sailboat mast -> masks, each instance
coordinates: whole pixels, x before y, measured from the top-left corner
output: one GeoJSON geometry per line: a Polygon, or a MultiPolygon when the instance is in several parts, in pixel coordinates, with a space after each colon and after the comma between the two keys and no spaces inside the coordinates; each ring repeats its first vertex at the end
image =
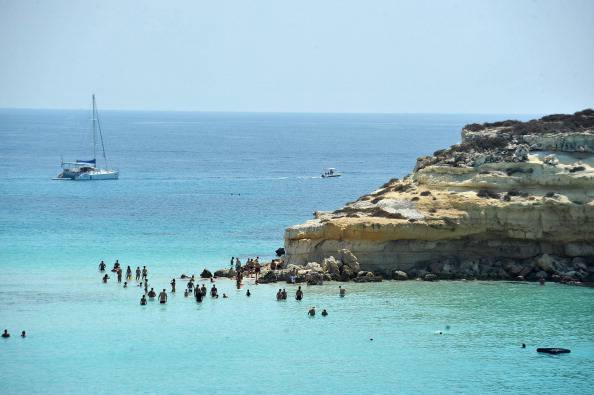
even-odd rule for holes
{"type": "Polygon", "coordinates": [[[92,94],[92,123],[93,143],[93,160],[97,161],[96,160],[96,109],[95,96],[96,95],[92,94]]]}

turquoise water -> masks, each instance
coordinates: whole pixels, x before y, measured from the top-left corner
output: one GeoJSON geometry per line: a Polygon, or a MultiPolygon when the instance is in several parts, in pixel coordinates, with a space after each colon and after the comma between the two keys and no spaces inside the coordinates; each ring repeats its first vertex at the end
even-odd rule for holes
{"type": "Polygon", "coordinates": [[[365,115],[156,113],[104,112],[102,117],[109,157],[122,174],[119,181],[91,182],[58,182],[50,179],[58,173],[59,158],[81,158],[85,142],[82,130],[88,118],[84,112],[64,111],[0,110],[0,329],[8,328],[14,337],[0,341],[0,393],[182,393],[207,391],[211,393],[418,393],[591,392],[594,361],[594,289],[551,285],[470,282],[347,284],[348,296],[337,298],[337,283],[305,288],[305,301],[293,300],[294,287],[288,285],[289,301],[275,302],[276,285],[246,285],[254,293],[250,299],[226,280],[216,282],[221,291],[230,294],[230,299],[206,300],[201,305],[179,293],[166,305],[139,306],[140,289],[100,283],[96,266],[100,258],[110,264],[117,258],[125,265],[149,265],[152,285],[165,288],[172,276],[225,266],[231,255],[269,257],[281,244],[284,227],[309,219],[313,210],[331,210],[411,170],[416,157],[459,141],[459,127],[468,122],[498,120],[506,116],[458,115],[365,115]],[[545,345],[572,348],[572,354],[559,356],[538,355],[534,350],[545,345]],[[323,180],[318,176],[325,167],[336,167],[346,174],[341,179],[323,180]],[[329,309],[329,317],[306,318],[309,305],[329,309]],[[17,336],[22,328],[30,334],[25,340],[17,336]]]}

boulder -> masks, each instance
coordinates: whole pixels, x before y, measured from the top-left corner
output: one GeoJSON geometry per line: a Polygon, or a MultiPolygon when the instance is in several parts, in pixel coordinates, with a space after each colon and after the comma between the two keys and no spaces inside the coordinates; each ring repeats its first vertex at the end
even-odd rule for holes
{"type": "Polygon", "coordinates": [[[229,269],[220,269],[214,272],[214,276],[215,278],[220,277],[228,277],[228,275],[229,269]]]}
{"type": "Polygon", "coordinates": [[[547,254],[542,255],[536,259],[536,266],[542,270],[546,272],[551,273],[555,271],[554,262],[554,261],[551,256],[547,254]]]}
{"type": "Polygon", "coordinates": [[[273,271],[269,270],[270,271],[266,271],[261,274],[258,281],[263,284],[276,282],[278,279],[277,275],[278,274],[273,271]]]}
{"type": "Polygon", "coordinates": [[[338,253],[339,259],[342,265],[347,266],[351,269],[352,272],[356,273],[360,271],[360,266],[356,257],[356,256],[352,254],[350,250],[346,249],[342,249],[338,251],[338,253]]]}
{"type": "Polygon", "coordinates": [[[437,281],[438,279],[437,275],[431,273],[427,273],[423,278],[424,281],[437,281]]]}
{"type": "Polygon", "coordinates": [[[325,258],[323,261],[322,265],[322,269],[326,272],[332,274],[340,274],[339,263],[333,256],[328,257],[330,258],[325,258]]]}
{"type": "Polygon", "coordinates": [[[324,271],[320,264],[316,262],[308,262],[305,267],[308,270],[315,271],[321,273],[324,271]]]}
{"type": "Polygon", "coordinates": [[[559,160],[556,156],[555,154],[551,154],[549,155],[548,155],[543,158],[543,162],[548,165],[555,166],[558,164],[559,164],[559,160]]]}
{"type": "Polygon", "coordinates": [[[396,280],[403,281],[408,280],[408,274],[402,271],[396,270],[393,274],[393,279],[396,280]]]}
{"type": "Polygon", "coordinates": [[[323,285],[323,276],[324,275],[319,272],[315,271],[310,271],[305,277],[305,279],[308,285],[323,285]]]}
{"type": "Polygon", "coordinates": [[[281,248],[278,248],[275,252],[276,256],[279,257],[280,257],[285,254],[285,250],[282,246],[281,248]]]}
{"type": "Polygon", "coordinates": [[[209,270],[205,269],[201,272],[200,277],[203,278],[212,278],[213,276],[211,272],[209,270]]]}

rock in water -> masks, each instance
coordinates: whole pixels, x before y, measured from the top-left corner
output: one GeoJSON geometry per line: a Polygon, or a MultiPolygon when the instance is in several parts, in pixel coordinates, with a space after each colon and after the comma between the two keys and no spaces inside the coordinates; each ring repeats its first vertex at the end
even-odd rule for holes
{"type": "Polygon", "coordinates": [[[200,277],[203,278],[209,278],[213,277],[211,272],[209,270],[205,269],[201,272],[200,277]]]}
{"type": "Polygon", "coordinates": [[[594,186],[594,110],[584,110],[571,115],[558,114],[527,122],[511,121],[468,125],[463,128],[461,143],[418,159],[413,173],[401,179],[393,179],[376,190],[333,212],[318,212],[313,220],[288,228],[285,233],[285,263],[304,266],[307,262],[320,262],[323,270],[343,280],[354,278],[359,271],[390,273],[399,271],[423,278],[427,273],[442,278],[514,279],[519,277],[535,281],[545,273],[551,278],[567,282],[580,280],[594,281],[594,186]],[[583,266],[577,267],[571,263],[576,257],[583,266]]]}

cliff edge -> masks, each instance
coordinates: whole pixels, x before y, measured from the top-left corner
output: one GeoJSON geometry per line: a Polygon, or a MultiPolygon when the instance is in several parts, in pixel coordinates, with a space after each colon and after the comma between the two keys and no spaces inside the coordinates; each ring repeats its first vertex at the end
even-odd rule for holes
{"type": "Polygon", "coordinates": [[[589,109],[570,115],[551,115],[527,122],[513,121],[468,125],[463,128],[461,143],[418,159],[413,172],[401,180],[394,178],[377,190],[333,212],[317,212],[311,221],[285,229],[285,264],[304,265],[309,262],[321,262],[348,249],[357,259],[362,269],[391,277],[394,272],[405,273],[410,277],[460,278],[507,279],[513,278],[544,279],[566,278],[591,281],[594,277],[594,112],[589,109]]]}

